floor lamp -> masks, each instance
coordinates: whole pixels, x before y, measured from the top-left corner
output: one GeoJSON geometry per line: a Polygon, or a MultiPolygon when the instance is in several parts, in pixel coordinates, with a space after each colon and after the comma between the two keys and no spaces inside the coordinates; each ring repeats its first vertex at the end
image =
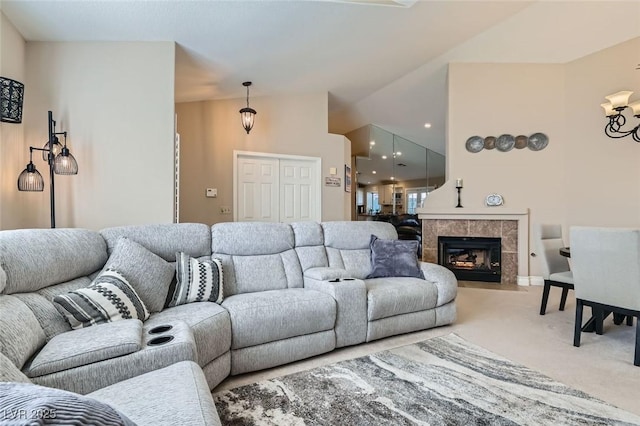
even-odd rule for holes
{"type": "Polygon", "coordinates": [[[48,111],[48,128],[49,136],[48,141],[43,148],[30,147],[30,160],[25,169],[21,173],[18,178],[17,185],[19,191],[43,191],[44,187],[44,181],[42,176],[38,171],[33,163],[32,158],[34,150],[43,152],[43,160],[47,161],[49,167],[50,181],[50,208],[51,228],[55,228],[55,185],[54,178],[55,174],[64,175],[74,175],[78,173],[78,166],[77,162],[67,147],[66,142],[67,132],[55,132],[56,123],[53,119],[53,115],[52,111],[48,111]],[[64,145],[61,145],[57,135],[64,135],[64,145]]]}

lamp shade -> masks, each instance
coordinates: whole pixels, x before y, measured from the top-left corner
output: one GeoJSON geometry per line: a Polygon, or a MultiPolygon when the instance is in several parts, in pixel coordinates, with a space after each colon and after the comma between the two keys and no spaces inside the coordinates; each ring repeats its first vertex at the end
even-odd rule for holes
{"type": "Polygon", "coordinates": [[[254,123],[254,118],[256,114],[255,110],[249,107],[245,107],[240,110],[242,124],[248,135],[249,133],[253,127],[254,123]]]}
{"type": "Polygon", "coordinates": [[[615,93],[605,97],[612,105],[614,109],[619,108],[623,108],[628,105],[628,101],[630,97],[633,93],[632,91],[622,91],[615,93]]]}
{"type": "Polygon", "coordinates": [[[44,187],[44,181],[42,176],[36,169],[34,164],[30,160],[30,162],[26,167],[21,173],[18,178],[17,185],[19,191],[43,191],[44,187]]]}
{"type": "Polygon", "coordinates": [[[607,103],[602,103],[601,106],[604,109],[605,113],[606,116],[609,117],[613,115],[616,115],[617,113],[613,108],[612,104],[609,102],[605,102],[607,103]]]}
{"type": "Polygon", "coordinates": [[[55,158],[54,163],[54,173],[61,175],[76,175],[78,172],[78,166],[77,162],[74,157],[70,154],[69,150],[65,145],[61,151],[55,158]]]}
{"type": "Polygon", "coordinates": [[[632,110],[633,111],[633,115],[638,116],[640,116],[640,101],[636,101],[628,105],[632,110]]]}
{"type": "MultiPolygon", "coordinates": [[[[52,148],[53,157],[55,158],[62,150],[62,145],[57,137],[54,137],[53,150],[52,148]]],[[[46,151],[42,151],[42,156],[44,161],[48,161],[49,150],[50,142],[47,142],[42,148],[46,151]]]]}

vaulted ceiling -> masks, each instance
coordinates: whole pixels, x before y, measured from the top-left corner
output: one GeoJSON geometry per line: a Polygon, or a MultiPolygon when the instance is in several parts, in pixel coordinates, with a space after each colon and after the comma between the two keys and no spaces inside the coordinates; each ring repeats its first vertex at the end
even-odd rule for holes
{"type": "Polygon", "coordinates": [[[1,0],[2,11],[28,41],[173,41],[177,42],[175,102],[243,97],[245,93],[241,82],[252,80],[251,97],[322,91],[329,92],[330,131],[345,133],[363,125],[372,123],[444,154],[446,107],[446,64],[452,62],[507,62],[564,63],[640,35],[640,1],[457,1],[357,0],[332,1],[206,0],[187,1],[1,0]]]}

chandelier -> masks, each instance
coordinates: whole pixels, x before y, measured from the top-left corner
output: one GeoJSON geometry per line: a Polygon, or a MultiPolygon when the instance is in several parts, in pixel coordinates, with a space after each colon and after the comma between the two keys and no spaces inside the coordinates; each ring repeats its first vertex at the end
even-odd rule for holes
{"type": "Polygon", "coordinates": [[[640,142],[640,123],[631,129],[625,130],[621,128],[626,124],[627,119],[622,113],[628,106],[631,110],[636,118],[640,118],[640,101],[636,101],[629,104],[629,99],[633,92],[631,91],[621,91],[604,97],[609,101],[600,105],[605,110],[605,114],[608,118],[609,122],[605,127],[605,134],[611,138],[622,138],[631,135],[634,141],[640,142]]]}

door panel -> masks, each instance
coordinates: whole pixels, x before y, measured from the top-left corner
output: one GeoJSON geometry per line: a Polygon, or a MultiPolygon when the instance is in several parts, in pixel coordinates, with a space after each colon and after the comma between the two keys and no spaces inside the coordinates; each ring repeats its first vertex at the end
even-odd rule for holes
{"type": "Polygon", "coordinates": [[[237,181],[239,192],[237,197],[238,201],[238,210],[237,217],[238,221],[258,221],[279,222],[278,205],[278,171],[279,161],[272,158],[238,157],[237,162],[237,168],[238,172],[237,181]]]}
{"type": "Polygon", "coordinates": [[[237,213],[236,217],[238,221],[256,221],[289,222],[312,220],[321,221],[321,207],[318,199],[319,183],[319,163],[314,160],[276,158],[269,156],[261,157],[257,155],[238,155],[236,164],[237,176],[237,213]]]}
{"type": "Polygon", "coordinates": [[[281,196],[280,205],[280,222],[287,222],[304,221],[311,220],[320,221],[319,206],[316,206],[316,188],[317,182],[315,181],[317,174],[315,161],[281,159],[280,162],[280,192],[281,196]]]}

